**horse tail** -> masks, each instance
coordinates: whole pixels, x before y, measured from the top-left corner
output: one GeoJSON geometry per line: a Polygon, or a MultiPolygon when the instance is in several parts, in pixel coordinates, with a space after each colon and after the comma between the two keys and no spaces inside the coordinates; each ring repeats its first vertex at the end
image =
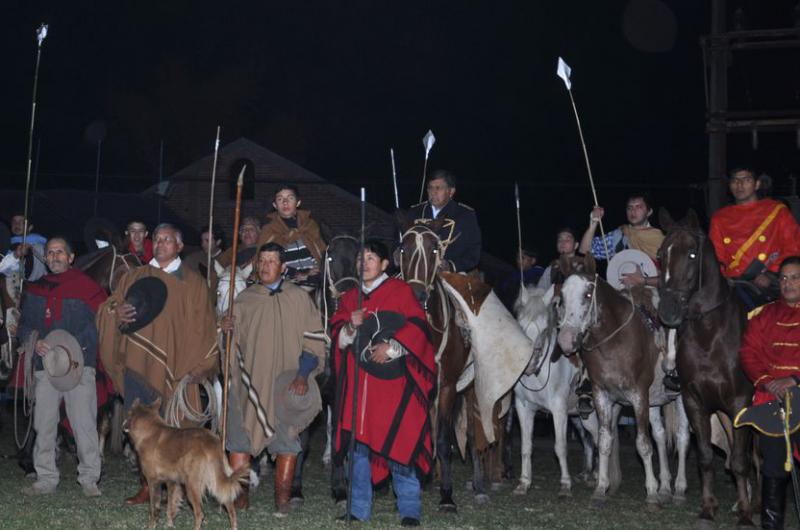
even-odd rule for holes
{"type": "Polygon", "coordinates": [[[662,407],[662,412],[664,421],[666,444],[668,452],[672,452],[677,446],[677,438],[679,427],[679,415],[677,409],[677,404],[674,400],[669,402],[662,407]]]}

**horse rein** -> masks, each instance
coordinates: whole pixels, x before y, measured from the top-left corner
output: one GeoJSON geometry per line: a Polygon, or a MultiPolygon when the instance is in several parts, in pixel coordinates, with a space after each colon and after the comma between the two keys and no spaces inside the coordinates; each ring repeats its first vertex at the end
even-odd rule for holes
{"type": "Polygon", "coordinates": [[[108,280],[108,286],[109,292],[113,292],[113,281],[116,268],[117,259],[121,258],[123,263],[127,269],[126,272],[132,270],[126,259],[129,256],[134,256],[139,263],[139,265],[142,265],[141,261],[136,255],[129,252],[119,255],[115,245],[109,245],[112,249],[113,253],[113,257],[108,280]]]}
{"type": "MultiPolygon", "coordinates": [[[[581,341],[581,349],[585,351],[592,351],[607,343],[623,330],[632,320],[636,310],[632,295],[629,291],[627,298],[630,303],[631,309],[625,321],[608,335],[593,345],[587,346],[587,338],[589,333],[585,334],[581,341]]],[[[597,292],[598,276],[596,272],[592,283],[592,291],[590,313],[590,324],[587,329],[588,331],[599,323],[596,292],[597,292]]],[[[558,326],[560,327],[565,323],[561,321],[558,326]]]]}
{"type": "MultiPolygon", "coordinates": [[[[351,281],[358,286],[358,280],[356,277],[346,276],[331,282],[331,263],[334,259],[329,253],[330,243],[325,251],[324,257],[323,274],[323,285],[327,285],[328,290],[334,301],[338,304],[338,300],[344,293],[339,290],[339,285],[344,282],[351,281]]],[[[329,319],[329,310],[327,297],[322,293],[324,325],[324,335],[326,342],[330,343],[331,340],[327,332],[327,327],[329,319]]],[[[338,235],[331,239],[331,244],[338,239],[350,239],[357,241],[355,237],[347,235],[338,235]]]]}
{"type": "MultiPolygon", "coordinates": [[[[401,235],[401,243],[410,235],[414,236],[413,243],[414,247],[409,260],[409,267],[413,269],[413,277],[409,278],[405,278],[402,272],[402,262],[401,265],[401,276],[407,283],[421,285],[425,291],[426,297],[423,307],[427,312],[427,304],[430,293],[433,289],[435,281],[435,273],[441,264],[443,252],[445,248],[441,240],[435,232],[426,226],[417,224],[413,226],[401,235]],[[437,243],[436,247],[433,251],[435,256],[434,260],[433,267],[429,268],[429,262],[428,257],[424,250],[424,238],[427,233],[435,238],[437,243]],[[421,267],[423,271],[422,277],[419,275],[421,267]],[[415,229],[418,228],[422,228],[421,232],[415,229]],[[429,274],[432,280],[428,282],[429,274]],[[435,271],[433,275],[430,275],[431,271],[435,271]]],[[[401,255],[404,252],[401,244],[401,255]]]]}

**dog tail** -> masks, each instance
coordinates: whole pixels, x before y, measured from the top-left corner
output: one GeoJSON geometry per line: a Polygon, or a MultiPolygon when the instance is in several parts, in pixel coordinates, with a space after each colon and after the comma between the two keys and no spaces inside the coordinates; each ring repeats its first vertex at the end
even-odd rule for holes
{"type": "Polygon", "coordinates": [[[235,470],[232,470],[223,455],[215,467],[214,474],[210,478],[207,489],[220,503],[224,505],[233,502],[243,490],[243,485],[249,482],[250,465],[246,465],[235,470]]]}

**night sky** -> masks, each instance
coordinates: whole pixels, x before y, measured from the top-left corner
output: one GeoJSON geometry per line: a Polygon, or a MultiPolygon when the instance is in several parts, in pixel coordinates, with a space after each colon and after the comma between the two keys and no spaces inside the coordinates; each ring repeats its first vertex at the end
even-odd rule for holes
{"type": "MultiPolygon", "coordinates": [[[[211,152],[216,125],[223,125],[222,144],[245,136],[352,191],[366,185],[369,200],[389,210],[393,207],[388,149],[395,147],[403,207],[417,202],[424,154],[421,138],[431,128],[437,137],[429,168],[449,168],[459,176],[458,199],[477,208],[489,251],[508,257],[516,246],[513,207],[513,181],[521,182],[525,238],[551,254],[555,230],[564,223],[583,231],[592,202],[572,111],[563,83],[554,75],[559,54],[573,67],[573,92],[581,115],[601,202],[609,207],[609,227],[623,221],[625,191],[648,188],[659,204],[681,212],[688,206],[704,207],[703,191],[689,186],[704,181],[708,170],[703,67],[699,38],[710,28],[710,2],[694,0],[469,2],[280,2],[132,1],[118,2],[6,0],[0,10],[3,76],[0,92],[2,131],[0,174],[6,187],[23,188],[35,53],[35,28],[43,21],[51,26],[42,54],[35,145],[40,143],[38,188],[93,188],[97,141],[102,136],[101,189],[138,191],[158,181],[160,141],[165,142],[165,176],[211,152]]],[[[797,56],[790,58],[739,57],[731,66],[731,103],[741,109],[798,107],[797,56]],[[790,83],[780,77],[790,64],[790,83]]],[[[762,138],[758,152],[751,150],[749,135],[731,140],[730,162],[757,163],[780,183],[799,166],[795,136],[762,138]]],[[[730,2],[731,8],[742,5],[755,26],[792,26],[794,2],[782,0],[759,12],[759,2],[730,2]]]]}

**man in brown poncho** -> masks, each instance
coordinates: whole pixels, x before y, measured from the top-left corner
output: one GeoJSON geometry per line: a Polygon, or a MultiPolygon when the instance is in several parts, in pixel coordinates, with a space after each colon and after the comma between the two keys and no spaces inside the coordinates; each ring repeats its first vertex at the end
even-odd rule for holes
{"type": "MultiPolygon", "coordinates": [[[[257,283],[244,290],[236,299],[233,319],[223,318],[221,324],[222,330],[234,332],[234,356],[231,368],[226,447],[230,451],[231,467],[237,469],[267,448],[276,459],[275,500],[279,513],[288,513],[292,506],[302,502],[301,479],[302,458],[308,441],[306,428],[321,409],[321,402],[317,401],[289,424],[280,421],[276,412],[276,379],[289,370],[293,379],[287,392],[300,396],[305,396],[314,377],[324,365],[324,338],[321,318],[307,293],[290,282],[282,281],[286,266],[283,248],[273,242],[260,247],[256,256],[257,283]]],[[[246,507],[247,498],[245,494],[237,500],[237,506],[246,507]]]]}
{"type": "MultiPolygon", "coordinates": [[[[188,377],[187,399],[194,410],[200,410],[198,383],[216,374],[219,363],[215,320],[208,289],[203,277],[181,264],[179,254],[183,246],[181,231],[172,225],[161,224],[154,231],[154,257],[147,265],[130,271],[123,277],[114,293],[100,308],[97,314],[101,358],[113,380],[115,388],[124,398],[126,409],[130,407],[136,398],[145,403],[151,403],[160,397],[165,404],[172,397],[177,385],[184,377],[188,377]],[[167,287],[167,298],[162,311],[147,325],[131,333],[120,333],[119,324],[136,322],[136,309],[125,301],[125,295],[133,282],[149,276],[158,277],[167,287]]],[[[142,477],[140,492],[126,500],[126,504],[139,504],[149,501],[149,491],[146,483],[142,477]]]]}

